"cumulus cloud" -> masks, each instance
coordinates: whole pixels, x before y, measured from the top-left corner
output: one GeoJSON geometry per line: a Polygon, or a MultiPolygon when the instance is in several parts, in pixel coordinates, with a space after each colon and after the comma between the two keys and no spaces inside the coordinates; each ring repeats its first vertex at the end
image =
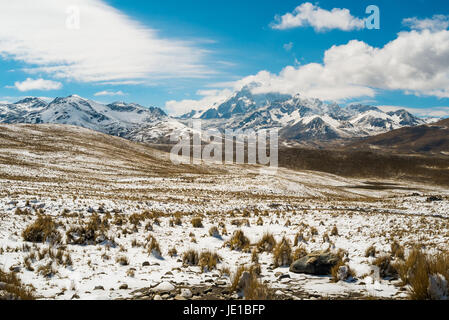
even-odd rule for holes
{"type": "Polygon", "coordinates": [[[424,29],[435,31],[444,30],[449,28],[449,15],[435,15],[431,18],[420,19],[416,17],[411,18],[407,18],[403,20],[403,25],[407,26],[415,30],[426,30],[424,29]]]}
{"type": "Polygon", "coordinates": [[[43,78],[35,79],[28,78],[24,81],[20,82],[15,82],[14,87],[17,89],[22,92],[26,91],[35,90],[47,91],[52,90],[57,90],[61,88],[62,88],[62,84],[59,82],[49,80],[41,79],[43,78]]]}
{"type": "Polygon", "coordinates": [[[363,19],[360,19],[351,15],[350,11],[346,9],[335,8],[329,11],[321,8],[309,2],[300,5],[291,13],[287,13],[281,16],[275,16],[275,22],[271,24],[272,29],[282,30],[294,28],[311,26],[317,31],[325,31],[335,29],[346,31],[362,29],[365,27],[365,23],[363,19]]]}
{"type": "MultiPolygon", "coordinates": [[[[287,66],[278,74],[262,71],[232,83],[231,90],[238,90],[251,83],[259,84],[252,89],[253,93],[260,93],[277,92],[287,94],[300,94],[325,100],[332,100],[343,101],[347,99],[375,97],[379,90],[399,90],[407,94],[432,96],[442,98],[449,98],[449,35],[449,31],[414,30],[399,33],[396,39],[388,43],[383,48],[373,47],[362,41],[353,40],[344,45],[334,46],[326,51],[322,63],[313,63],[297,66],[287,66]]],[[[185,105],[186,109],[190,106],[205,107],[204,103],[215,101],[210,93],[204,101],[190,101],[185,105]]],[[[221,99],[223,95],[219,89],[216,97],[221,99]]],[[[182,102],[178,102],[177,107],[181,108],[182,102]]]]}
{"type": "Polygon", "coordinates": [[[16,1],[0,1],[0,57],[12,59],[28,64],[25,72],[40,74],[44,73],[55,78],[73,80],[84,82],[106,82],[145,81],[149,79],[184,77],[202,77],[212,72],[201,63],[206,53],[193,43],[161,37],[156,30],[145,26],[112,7],[102,0],[14,0],[16,1]]]}
{"type": "Polygon", "coordinates": [[[94,94],[94,96],[122,96],[126,95],[123,91],[119,90],[120,91],[116,91],[104,90],[105,91],[101,91],[94,94]]]}

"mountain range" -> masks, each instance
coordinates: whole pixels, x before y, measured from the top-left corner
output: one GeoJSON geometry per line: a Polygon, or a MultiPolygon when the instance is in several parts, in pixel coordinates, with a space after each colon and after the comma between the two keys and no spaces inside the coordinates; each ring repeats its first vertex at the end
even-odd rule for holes
{"type": "Polygon", "coordinates": [[[262,94],[254,94],[251,86],[247,86],[233,95],[223,103],[213,108],[207,108],[202,111],[194,111],[179,117],[170,117],[162,109],[155,107],[145,107],[135,103],[116,102],[109,104],[103,104],[74,95],[47,102],[41,99],[32,97],[10,104],[0,104],[0,123],[27,123],[32,124],[49,123],[74,125],[139,142],[154,143],[167,142],[172,132],[189,131],[189,122],[193,119],[202,119],[202,129],[240,129],[244,130],[279,129],[280,137],[283,141],[299,144],[325,143],[340,140],[372,136],[405,127],[412,127],[426,124],[427,120],[419,118],[404,110],[385,112],[376,107],[358,104],[342,107],[335,103],[327,103],[317,99],[306,98],[298,94],[294,96],[274,93],[262,94]]]}

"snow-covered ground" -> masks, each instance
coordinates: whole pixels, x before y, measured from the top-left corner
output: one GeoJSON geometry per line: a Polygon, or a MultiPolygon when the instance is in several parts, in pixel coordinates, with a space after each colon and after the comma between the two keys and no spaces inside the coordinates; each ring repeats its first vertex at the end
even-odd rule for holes
{"type": "MultiPolygon", "coordinates": [[[[323,173],[280,169],[273,176],[254,166],[222,166],[206,163],[198,167],[171,165],[167,155],[140,145],[79,128],[59,126],[1,126],[0,143],[0,268],[7,271],[14,270],[25,283],[34,286],[37,296],[46,299],[109,299],[154,297],[149,292],[172,285],[176,289],[202,287],[228,287],[231,279],[225,270],[230,268],[231,274],[241,265],[251,265],[252,252],[232,251],[223,244],[240,228],[254,245],[268,232],[278,241],[285,237],[291,241],[293,251],[300,245],[309,252],[330,249],[347,251],[349,267],[355,272],[356,281],[332,283],[330,278],[290,273],[288,268],[274,268],[272,253],[260,253],[261,281],[274,289],[280,298],[346,298],[362,296],[399,299],[407,297],[407,292],[398,281],[381,279],[371,257],[365,257],[365,250],[374,244],[379,254],[390,254],[390,246],[395,240],[408,250],[418,243],[431,251],[447,251],[449,232],[449,189],[403,182],[349,179],[323,173]],[[37,219],[39,213],[53,218],[62,237],[60,245],[24,242],[22,231],[37,219]],[[108,222],[102,240],[98,244],[84,245],[67,244],[67,232],[71,227],[87,224],[93,214],[108,222]],[[198,266],[183,266],[182,255],[190,249],[215,251],[223,258],[215,270],[203,273],[198,266]],[[156,239],[161,249],[161,257],[149,252],[147,239],[151,235],[156,239]],[[203,228],[194,228],[190,220],[196,217],[202,217],[203,228]],[[209,228],[217,226],[222,237],[210,237],[209,228]],[[301,231],[306,239],[294,246],[295,237],[301,231]],[[132,215],[144,213],[143,219],[134,225],[132,215]],[[442,195],[442,201],[427,201],[431,195],[442,195]],[[50,264],[53,270],[49,277],[44,267],[50,264]],[[57,252],[59,248],[64,257],[58,264],[57,252]],[[126,257],[127,265],[120,264],[117,259],[126,257]],[[180,218],[182,225],[170,223],[175,218],[180,218]],[[178,255],[170,256],[169,251],[175,247],[178,255]],[[330,233],[336,225],[339,235],[330,233]],[[53,248],[54,254],[45,252],[45,248],[53,248]],[[314,227],[319,234],[311,235],[314,227]],[[67,256],[71,257],[72,263],[67,263],[67,256]],[[236,220],[244,220],[240,227],[236,220]]],[[[173,296],[161,295],[167,299],[173,296]]]]}

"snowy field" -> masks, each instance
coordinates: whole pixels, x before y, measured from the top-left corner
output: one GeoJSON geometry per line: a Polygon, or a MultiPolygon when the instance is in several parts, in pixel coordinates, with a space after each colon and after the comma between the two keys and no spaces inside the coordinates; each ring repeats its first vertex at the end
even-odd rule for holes
{"type": "Polygon", "coordinates": [[[408,289],[398,278],[381,276],[375,257],[392,254],[392,244],[399,244],[406,253],[417,244],[434,253],[448,251],[449,225],[449,189],[409,182],[351,179],[315,172],[302,172],[280,169],[273,176],[253,166],[220,166],[208,163],[198,166],[173,166],[165,154],[140,145],[79,128],[60,126],[1,126],[0,134],[0,270],[15,272],[25,284],[33,287],[39,299],[203,299],[211,292],[222,292],[212,298],[237,299],[238,295],[229,288],[234,274],[241,265],[255,265],[253,253],[264,234],[270,233],[278,243],[286,237],[293,253],[300,248],[308,253],[327,250],[344,252],[345,262],[354,275],[346,280],[336,281],[330,276],[317,276],[292,273],[287,265],[277,267],[273,260],[274,252],[257,252],[261,282],[273,290],[275,299],[330,299],[367,298],[406,299],[408,289]],[[24,240],[24,230],[40,218],[50,217],[56,233],[51,237],[54,241],[33,242],[24,240]],[[186,263],[184,254],[190,250],[216,252],[220,258],[211,270],[186,263]],[[227,244],[236,230],[242,230],[250,244],[242,250],[232,250],[227,244]],[[370,256],[366,250],[373,246],[376,252],[370,256]],[[195,220],[202,222],[195,227],[195,220]]]}

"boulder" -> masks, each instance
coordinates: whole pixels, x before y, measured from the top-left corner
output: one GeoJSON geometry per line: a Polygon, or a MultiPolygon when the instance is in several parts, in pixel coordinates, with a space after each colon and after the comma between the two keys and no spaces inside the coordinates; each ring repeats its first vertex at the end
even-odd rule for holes
{"type": "Polygon", "coordinates": [[[304,257],[294,262],[290,267],[290,271],[294,273],[298,273],[314,275],[331,275],[331,270],[340,260],[339,256],[330,252],[314,252],[316,253],[311,253],[304,257]]]}
{"type": "Polygon", "coordinates": [[[154,292],[164,293],[173,291],[175,288],[171,283],[167,282],[163,282],[159,284],[154,288],[153,289],[154,292]]]}

